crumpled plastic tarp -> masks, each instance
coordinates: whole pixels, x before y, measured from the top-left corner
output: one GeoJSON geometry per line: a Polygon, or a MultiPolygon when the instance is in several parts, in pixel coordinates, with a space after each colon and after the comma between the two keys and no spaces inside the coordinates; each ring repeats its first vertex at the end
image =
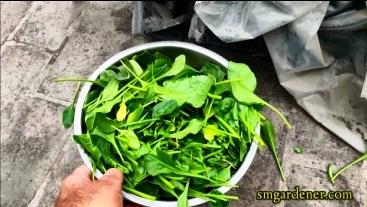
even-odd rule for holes
{"type": "Polygon", "coordinates": [[[281,84],[311,116],[357,150],[361,152],[367,152],[367,81],[366,77],[367,65],[367,13],[366,2],[343,1],[339,2],[317,1],[313,2],[273,1],[266,2],[234,1],[204,1],[190,2],[181,13],[172,13],[174,2],[159,1],[158,3],[152,2],[138,2],[135,7],[133,22],[133,33],[148,33],[157,31],[189,21],[190,25],[188,37],[202,43],[205,33],[209,30],[224,42],[238,42],[254,38],[263,35],[281,84]]]}

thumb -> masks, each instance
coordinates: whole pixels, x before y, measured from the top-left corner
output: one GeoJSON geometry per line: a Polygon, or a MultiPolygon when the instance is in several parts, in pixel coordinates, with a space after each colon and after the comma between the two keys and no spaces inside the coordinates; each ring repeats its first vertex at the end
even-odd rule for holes
{"type": "Polygon", "coordinates": [[[112,169],[107,170],[103,177],[98,181],[101,183],[115,187],[119,189],[121,189],[123,181],[123,175],[121,171],[115,168],[110,168],[112,169]]]}

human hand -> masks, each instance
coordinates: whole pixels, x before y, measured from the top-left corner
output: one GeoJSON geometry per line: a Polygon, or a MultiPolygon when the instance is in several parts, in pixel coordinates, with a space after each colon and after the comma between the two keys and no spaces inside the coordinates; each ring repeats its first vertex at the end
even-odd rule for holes
{"type": "Polygon", "coordinates": [[[121,193],[123,178],[121,171],[114,169],[109,169],[100,180],[91,180],[91,172],[84,164],[74,170],[72,174],[65,178],[62,183],[60,192],[55,202],[55,207],[101,207],[99,206],[108,207],[123,207],[123,202],[121,193]]]}

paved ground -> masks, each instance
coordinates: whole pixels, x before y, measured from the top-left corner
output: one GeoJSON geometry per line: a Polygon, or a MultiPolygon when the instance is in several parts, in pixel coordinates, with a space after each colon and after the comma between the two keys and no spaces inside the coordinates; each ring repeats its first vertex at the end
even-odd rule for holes
{"type": "MultiPolygon", "coordinates": [[[[51,81],[54,77],[73,75],[89,75],[105,60],[117,52],[129,47],[153,40],[143,36],[132,36],[130,27],[132,4],[127,2],[94,2],[71,15],[73,4],[68,2],[1,2],[1,206],[51,206],[56,195],[61,181],[71,170],[82,163],[71,137],[72,131],[64,129],[60,121],[60,115],[64,107],[69,101],[75,89],[75,84],[56,84],[51,81]]],[[[286,130],[273,114],[266,112],[275,122],[279,139],[278,146],[283,159],[287,180],[281,181],[269,152],[265,150],[259,152],[246,175],[241,181],[240,187],[234,191],[241,199],[237,202],[232,202],[230,206],[274,206],[270,201],[255,201],[255,192],[262,190],[286,190],[298,185],[303,190],[352,190],[354,194],[354,201],[291,201],[283,202],[277,206],[367,206],[367,163],[355,167],[347,172],[332,186],[328,181],[324,170],[330,161],[337,166],[342,166],[357,156],[356,152],[308,116],[279,84],[275,76],[274,70],[268,55],[251,55],[232,49],[224,49],[214,45],[207,46],[228,58],[248,63],[254,70],[259,80],[258,94],[272,104],[280,108],[294,125],[294,129],[286,130]],[[296,146],[304,147],[303,154],[295,154],[291,149],[296,146]]]]}

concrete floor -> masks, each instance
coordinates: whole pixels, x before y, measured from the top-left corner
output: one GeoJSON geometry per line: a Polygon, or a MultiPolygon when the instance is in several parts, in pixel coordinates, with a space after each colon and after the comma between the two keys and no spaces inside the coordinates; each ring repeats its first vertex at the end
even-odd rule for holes
{"type": "MultiPolygon", "coordinates": [[[[153,39],[143,36],[132,36],[130,27],[132,3],[126,2],[94,2],[71,16],[72,2],[1,2],[1,206],[51,206],[58,192],[61,180],[76,167],[82,164],[75,145],[71,140],[72,130],[63,129],[60,116],[64,106],[68,104],[76,88],[76,84],[60,84],[51,82],[54,77],[75,75],[88,76],[103,62],[117,52],[129,47],[151,41],[153,39]]],[[[285,182],[281,181],[269,152],[265,150],[259,151],[254,161],[237,189],[232,192],[240,197],[239,201],[231,202],[231,206],[274,206],[270,201],[256,201],[255,196],[256,191],[291,190],[297,185],[304,190],[351,190],[355,196],[353,201],[283,201],[277,206],[367,206],[367,162],[354,167],[341,176],[334,186],[328,181],[325,170],[328,163],[332,162],[339,168],[356,157],[358,153],[316,122],[299,107],[288,93],[279,85],[270,58],[267,54],[253,55],[250,48],[247,53],[233,49],[224,49],[216,45],[206,46],[232,60],[249,63],[259,80],[257,92],[263,98],[282,110],[294,126],[291,130],[285,129],[275,115],[265,109],[265,113],[274,121],[277,131],[279,152],[283,160],[286,177],[285,182]],[[295,154],[292,149],[298,145],[304,149],[303,154],[295,154]]]]}

